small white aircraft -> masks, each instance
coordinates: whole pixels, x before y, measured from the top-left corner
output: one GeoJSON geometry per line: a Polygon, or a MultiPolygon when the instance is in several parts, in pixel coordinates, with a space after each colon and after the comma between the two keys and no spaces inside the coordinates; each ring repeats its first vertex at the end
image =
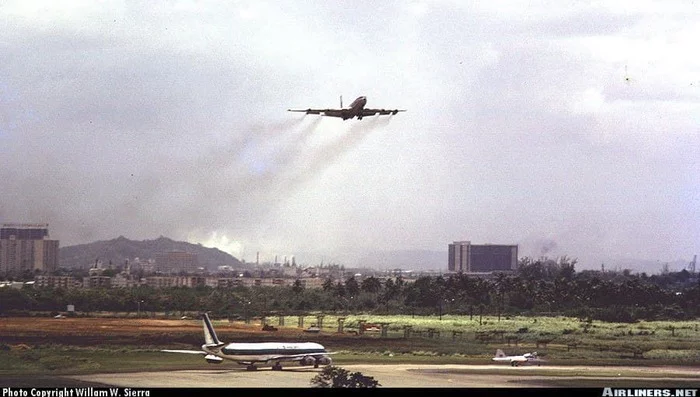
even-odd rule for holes
{"type": "Polygon", "coordinates": [[[164,352],[198,354],[203,354],[207,363],[221,364],[225,358],[247,366],[247,370],[257,370],[256,363],[261,363],[267,365],[272,364],[272,370],[282,370],[281,361],[296,361],[302,366],[308,366],[313,365],[315,369],[320,365],[332,365],[332,360],[328,355],[334,353],[326,351],[322,345],[310,342],[296,343],[267,342],[261,343],[232,343],[226,344],[219,341],[208,316],[205,312],[202,317],[205,343],[200,350],[161,350],[164,352]]]}
{"type": "Polygon", "coordinates": [[[313,114],[334,117],[338,117],[344,120],[351,119],[355,117],[360,121],[364,116],[381,115],[394,115],[400,112],[404,112],[407,110],[401,109],[375,109],[365,108],[367,101],[367,96],[361,96],[355,99],[347,108],[343,107],[342,95],[340,98],[340,109],[314,109],[310,108],[306,109],[287,109],[291,112],[303,112],[307,114],[313,114]]]}
{"type": "Polygon", "coordinates": [[[492,358],[493,361],[502,362],[509,362],[513,366],[517,366],[521,364],[535,364],[539,365],[544,361],[538,357],[536,352],[530,353],[526,353],[522,355],[514,356],[506,356],[504,352],[500,349],[497,349],[495,357],[492,358]]]}

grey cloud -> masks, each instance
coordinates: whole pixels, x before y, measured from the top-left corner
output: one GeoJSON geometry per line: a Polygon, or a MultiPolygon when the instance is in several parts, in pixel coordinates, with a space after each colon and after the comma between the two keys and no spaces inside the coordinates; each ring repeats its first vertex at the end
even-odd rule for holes
{"type": "Polygon", "coordinates": [[[698,160],[690,149],[699,145],[693,130],[679,136],[676,129],[692,124],[696,95],[691,91],[640,82],[611,84],[605,71],[620,67],[619,61],[596,60],[566,44],[586,35],[625,37],[621,29],[636,30],[643,16],[585,8],[562,19],[533,14],[519,22],[474,5],[466,10],[443,3],[427,3],[424,13],[413,13],[405,3],[388,3],[380,13],[370,7],[339,14],[321,3],[306,7],[290,1],[273,9],[262,4],[252,19],[239,18],[237,4],[184,10],[151,4],[57,20],[49,27],[34,16],[0,30],[0,51],[7,55],[0,68],[0,163],[12,166],[0,168],[0,217],[2,221],[48,222],[63,245],[124,236],[140,239],[164,235],[181,240],[193,235],[201,242],[214,232],[245,244],[247,251],[274,249],[290,252],[301,249],[341,256],[352,250],[417,248],[442,250],[454,239],[496,243],[520,242],[536,255],[545,248],[582,259],[580,266],[595,262],[592,251],[622,257],[631,252],[647,257],[680,256],[699,247],[697,186],[698,160]],[[389,118],[343,121],[285,113],[289,106],[332,106],[339,95],[368,95],[371,106],[408,108],[408,112],[389,118]],[[634,112],[574,111],[577,95],[591,88],[599,89],[606,106],[627,100],[648,117],[631,122],[634,112]],[[646,127],[644,136],[636,135],[635,126],[646,127]],[[656,238],[676,243],[648,244],[656,238]]]}

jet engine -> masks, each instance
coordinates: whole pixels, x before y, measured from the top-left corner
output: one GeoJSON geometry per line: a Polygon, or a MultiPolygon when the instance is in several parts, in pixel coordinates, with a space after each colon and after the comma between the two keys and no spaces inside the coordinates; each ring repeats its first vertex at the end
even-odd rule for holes
{"type": "Polygon", "coordinates": [[[219,364],[223,362],[223,359],[220,357],[213,355],[210,354],[205,356],[205,360],[209,363],[214,364],[219,364]]]}
{"type": "Polygon", "coordinates": [[[302,358],[299,362],[300,366],[307,366],[314,365],[316,361],[313,357],[307,357],[309,356],[302,358]]]}
{"type": "Polygon", "coordinates": [[[326,356],[316,359],[316,363],[319,365],[331,365],[332,363],[332,359],[329,357],[326,356]]]}

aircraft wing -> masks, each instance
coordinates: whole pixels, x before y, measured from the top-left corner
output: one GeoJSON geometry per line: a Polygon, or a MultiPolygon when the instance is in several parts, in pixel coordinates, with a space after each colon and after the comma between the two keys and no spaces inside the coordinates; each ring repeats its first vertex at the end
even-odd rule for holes
{"type": "Polygon", "coordinates": [[[307,114],[322,114],[326,116],[337,117],[342,117],[343,109],[313,109],[309,108],[307,109],[288,109],[288,111],[293,112],[303,112],[307,114]]]}
{"type": "Polygon", "coordinates": [[[387,115],[391,114],[393,115],[398,113],[399,112],[404,112],[407,110],[403,109],[370,109],[364,108],[362,114],[364,118],[364,116],[381,115],[387,115]]]}
{"type": "Polygon", "coordinates": [[[301,354],[293,355],[281,355],[272,357],[267,360],[269,361],[299,361],[307,357],[311,357],[324,356],[328,355],[335,354],[335,352],[328,352],[324,353],[301,354]]]}
{"type": "Polygon", "coordinates": [[[209,354],[205,352],[200,350],[199,351],[191,350],[160,350],[163,352],[176,353],[195,354],[202,354],[206,355],[209,354]]]}

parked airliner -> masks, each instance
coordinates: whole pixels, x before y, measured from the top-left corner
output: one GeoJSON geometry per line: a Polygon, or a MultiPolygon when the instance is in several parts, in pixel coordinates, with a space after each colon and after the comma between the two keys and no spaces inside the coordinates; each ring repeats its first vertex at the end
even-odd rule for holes
{"type": "Polygon", "coordinates": [[[407,110],[399,109],[373,109],[365,108],[367,101],[367,96],[360,96],[352,102],[348,108],[343,108],[342,95],[340,98],[340,109],[314,109],[310,108],[306,109],[287,109],[291,112],[303,112],[307,114],[320,114],[331,117],[339,117],[345,120],[357,117],[360,121],[364,116],[381,115],[394,115],[400,112],[404,112],[407,110]]]}
{"type": "Polygon", "coordinates": [[[246,365],[248,370],[257,370],[256,364],[271,365],[273,370],[282,370],[282,361],[295,361],[304,366],[313,365],[315,369],[320,365],[331,365],[332,361],[328,354],[334,354],[328,351],[320,344],[311,342],[295,343],[268,342],[260,343],[224,343],[219,341],[208,315],[204,313],[202,317],[205,343],[200,350],[161,350],[165,352],[179,353],[202,354],[207,362],[216,364],[221,363],[226,359],[234,361],[241,365],[246,365]]]}

